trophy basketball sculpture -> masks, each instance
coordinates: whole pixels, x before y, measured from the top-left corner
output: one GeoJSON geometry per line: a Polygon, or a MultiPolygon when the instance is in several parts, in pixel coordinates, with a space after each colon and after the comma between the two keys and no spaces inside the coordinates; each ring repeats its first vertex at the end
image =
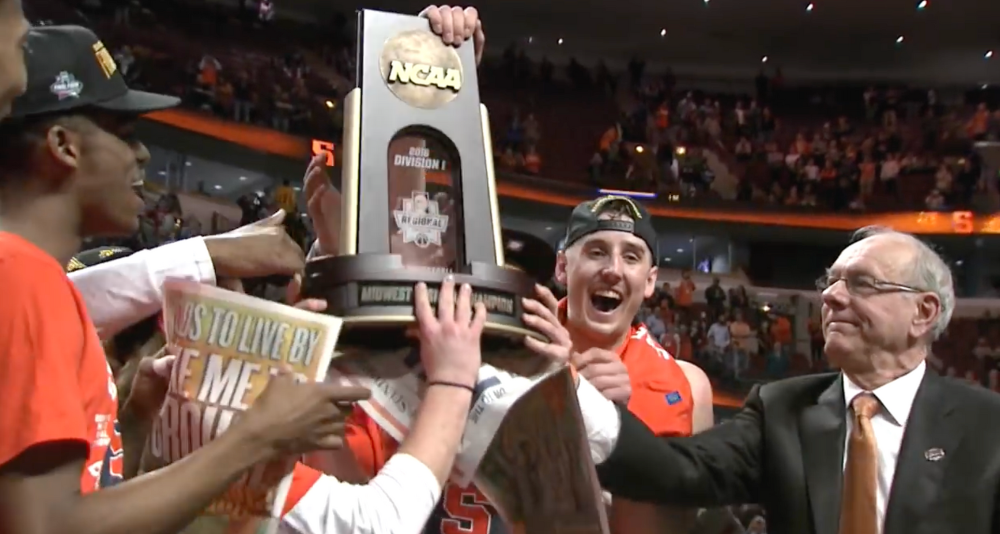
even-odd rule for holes
{"type": "Polygon", "coordinates": [[[358,87],[346,96],[341,188],[343,200],[340,255],[312,260],[307,266],[303,295],[327,299],[329,313],[344,318],[344,328],[338,346],[348,355],[352,347],[381,352],[409,347],[413,342],[405,337],[406,327],[414,323],[413,288],[419,282],[427,283],[433,301],[446,274],[453,273],[456,284],[470,283],[475,300],[483,302],[488,312],[484,336],[484,359],[491,345],[510,349],[525,336],[543,337],[523,325],[521,301],[534,294],[534,281],[523,272],[505,267],[487,112],[480,102],[472,42],[456,48],[445,44],[429,30],[427,19],[368,10],[360,12],[358,32],[358,87]]]}

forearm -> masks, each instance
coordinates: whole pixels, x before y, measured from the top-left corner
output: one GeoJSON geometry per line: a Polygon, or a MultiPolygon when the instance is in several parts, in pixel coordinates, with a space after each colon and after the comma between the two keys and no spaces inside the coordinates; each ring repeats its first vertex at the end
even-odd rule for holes
{"type": "Polygon", "coordinates": [[[151,419],[133,414],[126,406],[121,413],[119,419],[122,441],[123,457],[123,477],[127,480],[134,478],[139,472],[147,438],[152,427],[151,419]]]}
{"type": "Polygon", "coordinates": [[[465,426],[473,392],[457,387],[432,385],[428,387],[410,432],[398,451],[412,456],[429,468],[442,486],[449,477],[465,426]]]}
{"type": "Polygon", "coordinates": [[[270,458],[268,453],[234,427],[198,451],[167,467],[85,496],[61,520],[62,527],[53,532],[81,534],[174,534],[188,524],[231,484],[252,466],[270,458]]]}
{"type": "Polygon", "coordinates": [[[192,238],[134,254],[125,258],[70,273],[69,277],[83,297],[88,311],[102,339],[108,339],[135,323],[160,311],[162,304],[162,285],[167,278],[178,278],[211,284],[215,284],[215,274],[211,258],[202,238],[192,238]]]}

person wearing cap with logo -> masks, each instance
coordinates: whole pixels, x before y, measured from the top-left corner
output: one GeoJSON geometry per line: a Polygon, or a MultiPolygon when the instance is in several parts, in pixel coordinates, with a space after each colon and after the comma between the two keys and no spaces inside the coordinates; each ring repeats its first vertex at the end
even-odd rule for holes
{"type": "MultiPolygon", "coordinates": [[[[341,447],[343,414],[337,404],[365,398],[367,390],[319,384],[298,384],[288,375],[274,378],[254,406],[217,439],[182,460],[151,475],[122,482],[122,444],[118,429],[117,391],[99,339],[81,297],[63,270],[86,237],[127,235],[137,230],[141,201],[132,189],[149,152],[131,136],[139,114],[176,105],[175,98],[130,90],[97,37],[88,29],[71,25],[31,29],[26,42],[27,90],[12,105],[11,117],[0,123],[0,291],[5,297],[0,313],[0,429],[0,532],[7,534],[169,534],[178,531],[252,466],[262,461],[316,449],[341,447]]],[[[136,395],[136,387],[122,409],[122,416],[145,420],[154,416],[162,399],[136,395]]]]}
{"type": "MultiPolygon", "coordinates": [[[[567,297],[556,304],[553,296],[548,299],[550,306],[555,307],[572,340],[573,352],[570,362],[581,376],[590,382],[607,398],[624,406],[660,437],[685,436],[708,429],[713,423],[711,384],[702,370],[692,364],[678,360],[659,345],[642,324],[635,324],[634,320],[644,300],[653,295],[657,282],[657,236],[647,209],[629,197],[606,196],[577,205],[569,219],[564,247],[558,254],[555,270],[556,281],[566,287],[567,297]]],[[[688,532],[695,518],[695,510],[666,508],[614,498],[611,507],[610,522],[613,533],[688,532]]]]}

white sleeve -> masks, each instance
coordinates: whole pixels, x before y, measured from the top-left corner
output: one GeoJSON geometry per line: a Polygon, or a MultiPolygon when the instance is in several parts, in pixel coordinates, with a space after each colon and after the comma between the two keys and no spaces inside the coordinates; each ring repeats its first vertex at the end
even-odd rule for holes
{"type": "Polygon", "coordinates": [[[162,288],[165,278],[177,278],[215,285],[215,273],[211,258],[203,238],[195,237],[133,254],[127,257],[70,273],[69,277],[82,295],[88,311],[101,339],[108,339],[133,324],[158,312],[162,306],[162,288]]]}
{"type": "Polygon", "coordinates": [[[282,532],[296,532],[301,534],[419,534],[424,528],[425,524],[441,496],[441,485],[430,469],[413,456],[397,453],[391,457],[378,474],[367,485],[355,485],[341,482],[334,477],[325,475],[319,478],[292,509],[282,517],[282,532]]]}
{"type": "Polygon", "coordinates": [[[621,425],[620,415],[613,402],[607,399],[592,385],[584,378],[580,376],[577,394],[590,447],[592,459],[596,465],[603,463],[611,454],[617,442],[621,425]]]}

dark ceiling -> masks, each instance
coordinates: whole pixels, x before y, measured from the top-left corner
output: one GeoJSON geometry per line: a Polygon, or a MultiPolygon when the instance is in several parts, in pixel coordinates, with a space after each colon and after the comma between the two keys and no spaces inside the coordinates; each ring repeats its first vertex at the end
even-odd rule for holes
{"type": "MultiPolygon", "coordinates": [[[[676,71],[706,77],[725,77],[735,72],[751,76],[760,69],[762,56],[769,56],[768,67],[781,66],[788,77],[855,79],[906,79],[958,84],[1000,81],[1000,0],[928,0],[926,9],[918,9],[919,0],[814,0],[812,11],[807,10],[809,0],[637,0],[481,0],[475,4],[482,14],[491,52],[497,53],[514,41],[538,55],[547,55],[556,59],[575,57],[591,61],[602,58],[621,65],[636,53],[654,65],[671,65],[676,71]],[[983,54],[996,47],[997,57],[988,61],[983,54]],[[895,43],[900,34],[905,38],[901,44],[895,43]]],[[[419,0],[349,0],[330,4],[325,0],[278,0],[279,7],[300,13],[335,8],[349,11],[361,7],[416,13],[427,4],[419,0]]]]}

